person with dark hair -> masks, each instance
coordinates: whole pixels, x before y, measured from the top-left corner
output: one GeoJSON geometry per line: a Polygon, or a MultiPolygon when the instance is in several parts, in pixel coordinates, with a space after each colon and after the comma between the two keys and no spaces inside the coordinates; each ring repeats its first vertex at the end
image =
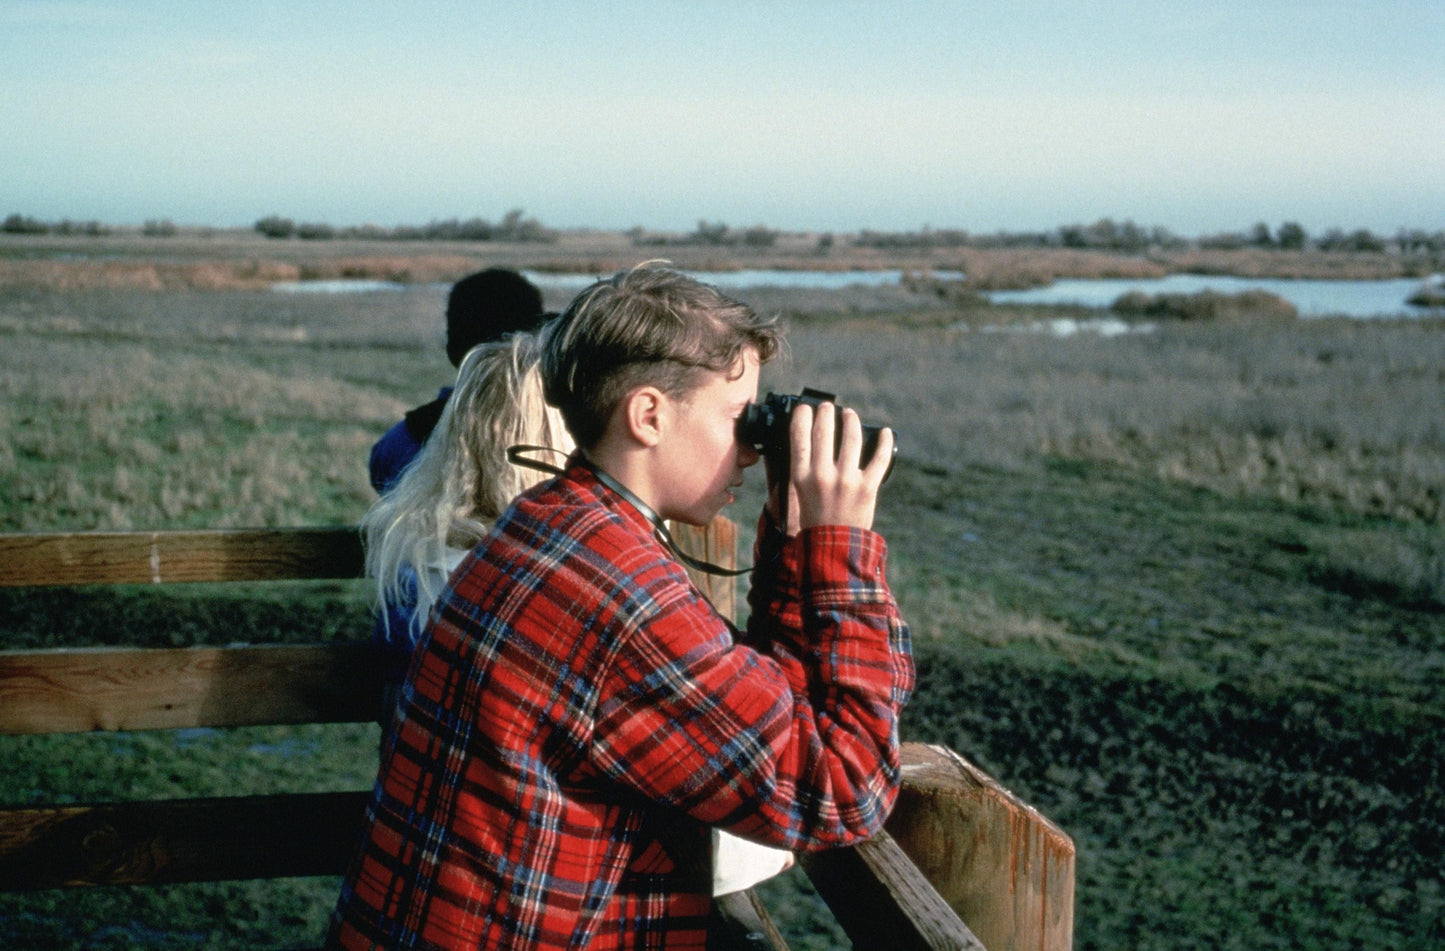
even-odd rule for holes
{"type": "Polygon", "coordinates": [[[885,579],[886,543],[871,529],[878,490],[890,464],[893,434],[884,429],[872,459],[862,462],[862,426],[854,411],[800,403],[791,416],[787,465],[769,465],[769,500],[761,515],[747,629],[739,632],[692,583],[668,542],[665,519],[705,525],[723,509],[761,454],[737,435],[737,422],[757,396],[760,367],[782,348],[781,330],[745,305],[669,268],[649,263],[584,290],[545,336],[540,363],[543,390],[579,446],[556,477],[521,493],[452,572],[425,624],[391,722],[358,849],[345,876],[326,942],[330,948],[705,948],[714,883],[709,882],[710,833],[719,828],[759,845],[793,851],[845,847],[877,833],[896,799],[901,778],[898,718],[915,685],[910,636],[885,579]]]}
{"type": "MultiPolygon", "coordinates": [[[[446,352],[451,365],[459,367],[464,356],[476,345],[500,340],[511,333],[536,330],[546,318],[541,291],[517,271],[495,267],[463,277],[450,290],[446,312],[446,352]]],[[[420,451],[439,420],[452,391],[452,386],[444,386],[435,400],[411,410],[372,447],[369,466],[371,484],[379,494],[389,490],[420,451]]]]}

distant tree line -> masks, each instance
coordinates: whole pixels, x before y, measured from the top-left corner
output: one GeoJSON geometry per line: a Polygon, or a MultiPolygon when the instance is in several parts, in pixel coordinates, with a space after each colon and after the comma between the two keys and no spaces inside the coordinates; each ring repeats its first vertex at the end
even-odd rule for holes
{"type": "Polygon", "coordinates": [[[703,246],[726,247],[769,248],[775,244],[781,232],[761,224],[737,230],[722,222],[711,222],[701,219],[693,233],[679,235],[648,231],[641,226],[636,226],[627,232],[636,246],[656,247],[667,246],[703,246]]]}
{"type": "MultiPolygon", "coordinates": [[[[1369,230],[1332,228],[1313,235],[1297,222],[1287,221],[1274,228],[1261,221],[1242,231],[1211,234],[1188,240],[1160,226],[1143,227],[1132,221],[1105,218],[1090,224],[1072,224],[1045,231],[974,233],[965,230],[924,228],[916,231],[861,230],[848,242],[856,246],[896,250],[947,248],[1073,248],[1138,253],[1153,249],[1269,249],[1367,253],[1395,253],[1411,256],[1445,257],[1445,232],[1402,228],[1392,236],[1377,235],[1369,230]]],[[[496,223],[480,218],[435,220],[424,225],[366,225],[341,227],[271,215],[257,220],[252,229],[268,238],[314,240],[373,239],[377,240],[554,242],[559,233],[515,208],[496,223]]],[[[690,234],[650,231],[638,225],[627,232],[635,246],[707,246],[764,249],[773,247],[782,232],[761,224],[735,229],[722,222],[703,219],[690,234]]],[[[14,212],[0,222],[0,234],[104,236],[115,230],[97,220],[51,222],[14,212]]],[[[140,232],[149,237],[173,237],[181,231],[170,219],[149,219],[140,232]]],[[[816,250],[824,254],[835,245],[833,233],[819,236],[816,250]]]]}
{"type": "MultiPolygon", "coordinates": [[[[434,221],[422,226],[401,225],[394,227],[371,225],[337,227],[324,223],[300,222],[277,215],[268,216],[255,222],[252,229],[272,239],[296,238],[312,240],[355,239],[552,242],[556,240],[557,232],[526,216],[520,208],[507,213],[500,222],[493,223],[480,218],[434,221]]],[[[103,236],[113,234],[117,230],[96,220],[82,221],[63,219],[57,222],[47,221],[19,213],[11,213],[0,224],[0,233],[34,235],[47,234],[85,236],[103,236]]],[[[171,219],[148,219],[139,230],[147,237],[174,237],[182,231],[171,219]]]]}
{"type": "MultiPolygon", "coordinates": [[[[18,213],[11,213],[0,224],[0,232],[12,234],[45,234],[85,236],[105,236],[113,233],[113,229],[97,220],[75,221],[67,218],[56,222],[49,222],[18,213]]],[[[146,221],[141,230],[144,235],[154,237],[168,237],[178,235],[180,230],[170,219],[152,219],[146,221]]]]}
{"type": "Polygon", "coordinates": [[[481,218],[436,220],[422,226],[404,225],[389,227],[366,225],[337,228],[325,223],[299,222],[275,214],[258,220],[253,229],[268,238],[279,239],[298,238],[304,240],[362,239],[436,241],[472,241],[551,242],[556,240],[557,232],[542,225],[537,219],[526,217],[522,209],[513,209],[506,214],[500,222],[494,223],[481,218]]]}
{"type": "Polygon", "coordinates": [[[6,217],[0,225],[0,231],[11,234],[48,234],[98,236],[109,234],[111,229],[97,221],[74,221],[66,219],[53,223],[47,222],[28,216],[15,213],[6,217]]]}
{"type": "Polygon", "coordinates": [[[1374,253],[1445,254],[1445,231],[1429,232],[1419,229],[1401,229],[1392,238],[1376,235],[1367,229],[1347,231],[1335,227],[1312,237],[1298,222],[1286,222],[1272,230],[1268,224],[1260,222],[1245,231],[1205,235],[1191,241],[1159,226],[1144,228],[1129,220],[1121,222],[1106,218],[1089,225],[1073,224],[1049,231],[1003,232],[977,234],[955,229],[927,229],[905,232],[862,231],[852,242],[857,245],[885,249],[917,249],[971,247],[986,248],[1077,248],[1139,253],[1151,249],[1178,249],[1193,246],[1211,249],[1240,249],[1253,248],[1374,253]]]}

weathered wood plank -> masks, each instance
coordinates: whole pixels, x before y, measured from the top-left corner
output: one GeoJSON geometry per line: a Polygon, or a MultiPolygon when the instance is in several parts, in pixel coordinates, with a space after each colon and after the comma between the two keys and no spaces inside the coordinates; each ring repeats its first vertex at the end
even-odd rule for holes
{"type": "Polygon", "coordinates": [[[714,925],[710,929],[708,944],[709,951],[788,951],[787,943],[767,912],[760,898],[753,889],[721,895],[714,899],[714,925]]]}
{"type": "MultiPolygon", "coordinates": [[[[691,557],[698,558],[729,570],[737,568],[737,525],[728,519],[719,515],[705,528],[673,522],[668,529],[680,549],[691,557]]],[[[721,615],[728,618],[736,618],[736,578],[708,574],[689,567],[688,574],[721,615]]]]}
{"type": "Polygon", "coordinates": [[[83,886],[152,884],[340,874],[354,851],[368,795],[361,792],[341,792],[0,810],[0,892],[83,886]]]}
{"type": "Polygon", "coordinates": [[[856,948],[885,948],[896,951],[984,951],[984,946],[885,830],[868,840],[853,847],[800,855],[798,860],[856,948]]]}
{"type": "MultiPolygon", "coordinates": [[[[348,578],[361,577],[364,566],[361,538],[356,528],[256,529],[134,532],[0,533],[0,587],[248,581],[348,578]]],[[[736,566],[737,525],[721,516],[705,527],[674,525],[674,538],[686,553],[729,569],[736,566]]],[[[725,615],[732,616],[735,580],[691,572],[698,583],[725,615]]]]}
{"type": "MultiPolygon", "coordinates": [[[[904,786],[886,833],[856,848],[802,857],[803,864],[859,947],[977,948],[981,946],[1066,951],[1072,943],[1074,849],[1069,837],[951,750],[907,744],[904,786]]],[[[375,716],[380,683],[373,653],[366,644],[300,646],[0,652],[0,733],[36,733],[371,720],[375,716]]],[[[336,873],[344,866],[360,821],[365,793],[0,810],[0,890],[82,884],[153,883],[336,873]]],[[[360,540],[354,528],[258,531],[0,535],[0,586],[262,580],[358,577],[362,568],[360,540]]],[[[736,525],[720,518],[704,530],[678,526],[678,542],[689,553],[724,566],[736,565],[736,525]]],[[[726,616],[736,613],[735,582],[693,572],[694,579],[726,616]]],[[[755,921],[736,901],[734,921],[755,921]]]]}
{"type": "Polygon", "coordinates": [[[1067,951],[1072,947],[1075,849],[1068,835],[956,752],[942,747],[905,743],[903,788],[886,827],[898,844],[987,948],[1027,951],[1067,951]]]}
{"type": "Polygon", "coordinates": [[[304,528],[300,529],[9,534],[0,534],[0,587],[317,579],[361,577],[363,566],[361,540],[356,528],[304,528]]]}
{"type": "Polygon", "coordinates": [[[110,648],[0,652],[0,735],[333,722],[364,722],[377,717],[380,693],[380,674],[375,652],[369,644],[331,644],[163,649],[110,648]]]}

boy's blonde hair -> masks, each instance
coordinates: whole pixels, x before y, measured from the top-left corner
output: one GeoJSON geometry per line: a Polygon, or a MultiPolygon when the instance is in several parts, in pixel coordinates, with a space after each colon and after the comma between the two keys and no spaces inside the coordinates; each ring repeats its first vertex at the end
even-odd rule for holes
{"type": "MultiPolygon", "coordinates": [[[[566,455],[574,448],[560,416],[543,398],[538,362],[542,346],[537,336],[520,332],[502,341],[475,346],[462,360],[454,389],[430,438],[393,488],[379,498],[361,520],[368,576],[376,581],[378,603],[430,605],[438,594],[435,571],[424,570],[446,564],[448,550],[468,550],[482,537],[515,496],[546,476],[511,464],[505,455],[509,446],[523,444],[553,448],[566,455]],[[404,585],[404,568],[414,569],[418,587],[414,594],[404,585]]],[[[424,620],[425,610],[416,611],[417,624],[424,620]]]]}
{"type": "Polygon", "coordinates": [[[747,348],[755,350],[760,362],[766,362],[779,352],[783,339],[774,319],[760,317],[751,307],[727,297],[713,287],[681,273],[663,261],[650,261],[596,283],[578,295],[558,320],[545,345],[541,362],[546,399],[558,408],[577,444],[587,449],[598,443],[617,404],[637,386],[654,385],[673,398],[686,399],[707,371],[731,372],[747,348]]]}

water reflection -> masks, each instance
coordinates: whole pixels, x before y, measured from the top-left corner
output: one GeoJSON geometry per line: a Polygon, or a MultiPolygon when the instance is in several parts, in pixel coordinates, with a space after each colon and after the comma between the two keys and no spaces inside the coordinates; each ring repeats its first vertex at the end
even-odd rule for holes
{"type": "MultiPolygon", "coordinates": [[[[1233,295],[1256,289],[1273,293],[1294,305],[1302,317],[1346,316],[1359,318],[1445,316],[1445,306],[1422,307],[1407,302],[1427,283],[1415,278],[1376,280],[1301,280],[1182,274],[1153,279],[1063,279],[1045,287],[985,293],[992,303],[1078,306],[1105,310],[1120,296],[1133,290],[1149,294],[1195,294],[1206,291],[1233,295]]],[[[815,270],[749,269],[733,271],[687,271],[694,277],[732,293],[755,288],[838,291],[854,287],[882,287],[898,285],[918,273],[899,269],[830,271],[815,270]]],[[[289,293],[364,293],[406,290],[410,285],[384,280],[344,279],[282,282],[272,286],[275,291],[289,293]]],[[[522,270],[523,274],[545,292],[574,295],[596,281],[600,275],[522,270]]],[[[966,274],[957,270],[937,270],[920,275],[940,281],[963,281],[966,274]]],[[[1084,327],[1095,332],[1107,332],[1098,327],[1084,327]]]]}
{"type": "Polygon", "coordinates": [[[349,293],[366,293],[382,291],[403,291],[408,285],[392,281],[363,279],[328,279],[279,282],[272,285],[272,290],[284,293],[317,293],[326,294],[349,293]]]}
{"type": "Polygon", "coordinates": [[[1442,308],[1422,308],[1408,303],[1408,298],[1421,288],[1422,280],[1412,278],[1377,280],[1300,280],[1181,274],[1155,279],[1064,279],[1044,287],[1015,291],[992,291],[986,295],[993,303],[1067,305],[1106,309],[1121,295],[1133,291],[1149,294],[1195,294],[1206,290],[1231,295],[1259,289],[1275,294],[1294,305],[1302,317],[1344,316],[1357,318],[1411,316],[1439,316],[1442,308]]]}
{"type": "MultiPolygon", "coordinates": [[[[1064,318],[1015,324],[989,324],[982,327],[981,333],[1041,333],[1063,338],[1086,334],[1107,338],[1133,334],[1146,334],[1154,332],[1156,325],[1150,322],[1131,323],[1117,318],[1082,319],[1064,318]]],[[[954,329],[965,330],[970,329],[966,322],[955,325],[954,329]]]]}

